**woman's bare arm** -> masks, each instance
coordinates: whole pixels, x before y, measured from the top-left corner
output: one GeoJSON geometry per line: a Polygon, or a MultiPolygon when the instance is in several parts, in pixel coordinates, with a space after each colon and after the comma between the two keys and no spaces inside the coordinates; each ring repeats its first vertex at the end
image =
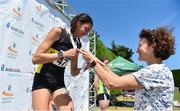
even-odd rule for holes
{"type": "Polygon", "coordinates": [[[33,56],[32,60],[33,64],[42,64],[50,62],[55,60],[58,59],[58,55],[57,53],[53,53],[51,54],[47,53],[48,49],[51,47],[54,42],[58,40],[60,36],[61,30],[60,28],[55,27],[53,28],[52,28],[46,37],[37,49],[34,55],[33,56]]]}

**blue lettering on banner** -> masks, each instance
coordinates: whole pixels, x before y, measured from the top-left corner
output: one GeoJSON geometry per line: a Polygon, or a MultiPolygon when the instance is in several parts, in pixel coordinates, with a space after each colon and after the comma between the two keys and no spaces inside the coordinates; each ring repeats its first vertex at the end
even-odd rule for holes
{"type": "Polygon", "coordinates": [[[44,25],[41,23],[40,23],[33,18],[31,20],[36,26],[39,30],[43,32],[44,30],[44,25]]]}
{"type": "Polygon", "coordinates": [[[23,35],[25,33],[20,29],[16,28],[12,26],[11,25],[11,29],[23,35]]]}
{"type": "Polygon", "coordinates": [[[13,68],[7,67],[3,64],[1,64],[1,71],[5,71],[14,72],[20,72],[22,71],[18,68],[13,68]]]}
{"type": "Polygon", "coordinates": [[[4,71],[5,69],[5,65],[3,63],[1,66],[1,71],[4,71]]]}
{"type": "Polygon", "coordinates": [[[19,33],[15,35],[21,36],[18,34],[24,35],[24,34],[23,30],[19,29],[15,27],[11,26],[12,25],[8,22],[6,25],[7,28],[9,29],[9,28],[15,32],[19,33]]]}

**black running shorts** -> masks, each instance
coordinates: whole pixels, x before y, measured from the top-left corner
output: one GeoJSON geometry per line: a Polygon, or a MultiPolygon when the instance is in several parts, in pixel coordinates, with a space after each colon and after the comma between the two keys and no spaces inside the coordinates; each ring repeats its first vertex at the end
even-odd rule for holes
{"type": "MultiPolygon", "coordinates": [[[[56,70],[56,71],[53,69],[57,67],[53,67],[52,66],[53,70],[47,70],[46,71],[44,70],[39,73],[36,73],[34,77],[34,81],[33,83],[32,90],[35,90],[44,88],[48,89],[52,92],[53,92],[58,89],[63,88],[65,87],[64,78],[64,68],[63,68],[59,71],[56,70]]],[[[49,69],[49,67],[47,68],[49,69]]]]}

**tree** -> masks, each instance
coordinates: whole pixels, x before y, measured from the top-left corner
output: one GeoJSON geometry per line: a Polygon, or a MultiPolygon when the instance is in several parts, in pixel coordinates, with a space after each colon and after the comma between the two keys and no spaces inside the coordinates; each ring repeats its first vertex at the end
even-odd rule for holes
{"type": "MultiPolygon", "coordinates": [[[[112,47],[111,49],[106,47],[102,41],[100,39],[100,35],[96,32],[94,31],[90,33],[89,36],[90,38],[94,36],[95,33],[96,37],[96,56],[99,58],[104,58],[104,57],[108,58],[109,62],[110,61],[114,59],[118,56],[120,56],[132,62],[132,59],[131,58],[133,53],[132,49],[130,49],[122,45],[116,45],[114,41],[113,40],[111,45],[112,47]]],[[[116,90],[112,90],[111,93],[116,96],[120,95],[122,92],[121,90],[117,89],[116,90]]],[[[90,49],[92,52],[93,48],[93,44],[92,46],[91,43],[93,43],[93,39],[90,39],[90,49]]]]}
{"type": "MultiPolygon", "coordinates": [[[[133,62],[133,60],[131,58],[134,52],[132,51],[133,50],[122,45],[116,44],[115,43],[113,39],[111,46],[112,47],[108,49],[111,50],[116,56],[120,56],[127,60],[131,62],[133,62]]],[[[122,90],[118,89],[113,89],[111,92],[111,94],[117,96],[121,94],[122,94],[122,90]]]]}
{"type": "Polygon", "coordinates": [[[116,56],[120,56],[127,60],[131,62],[133,62],[133,60],[131,58],[134,52],[133,53],[132,49],[129,48],[122,45],[116,44],[115,43],[113,39],[111,46],[112,47],[108,49],[111,50],[116,56]]]}
{"type": "MultiPolygon", "coordinates": [[[[96,38],[96,57],[101,58],[105,58],[103,57],[108,58],[109,62],[110,61],[116,58],[117,57],[112,51],[108,49],[100,39],[100,35],[95,31],[94,31],[89,34],[89,38],[93,37],[95,34],[96,38]]],[[[94,48],[93,47],[93,41],[94,43],[93,39],[90,39],[90,50],[91,52],[94,48]]]]}
{"type": "Polygon", "coordinates": [[[175,87],[180,87],[180,69],[176,69],[172,70],[172,71],[174,79],[175,87]]]}

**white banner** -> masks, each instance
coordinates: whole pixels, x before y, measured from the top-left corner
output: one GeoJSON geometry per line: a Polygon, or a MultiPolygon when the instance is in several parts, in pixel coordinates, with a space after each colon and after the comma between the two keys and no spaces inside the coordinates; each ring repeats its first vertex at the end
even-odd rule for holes
{"type": "Polygon", "coordinates": [[[7,72],[0,72],[0,82],[1,80],[0,89],[0,110],[4,111],[4,110],[21,111],[29,111],[27,110],[32,109],[31,106],[31,98],[32,84],[33,76],[25,73],[7,72]]]}
{"type": "MultiPolygon", "coordinates": [[[[36,66],[32,64],[32,56],[39,45],[44,38],[52,27],[57,27],[68,28],[70,20],[66,18],[63,14],[52,8],[46,1],[42,0],[0,0],[0,60],[0,110],[27,110],[31,109],[31,93],[32,81],[33,81],[32,77],[35,71],[36,66]]],[[[80,78],[74,86],[70,90],[70,94],[73,100],[74,104],[75,111],[88,111],[88,96],[89,76],[87,70],[80,78]]],[[[67,86],[69,85],[74,78],[70,73],[70,67],[67,67],[65,73],[65,82],[67,86]]],[[[85,51],[89,49],[89,40],[87,36],[80,40],[82,41],[82,47],[85,51]]],[[[84,61],[80,55],[78,63],[78,67],[82,67],[82,64],[84,61]]]]}

